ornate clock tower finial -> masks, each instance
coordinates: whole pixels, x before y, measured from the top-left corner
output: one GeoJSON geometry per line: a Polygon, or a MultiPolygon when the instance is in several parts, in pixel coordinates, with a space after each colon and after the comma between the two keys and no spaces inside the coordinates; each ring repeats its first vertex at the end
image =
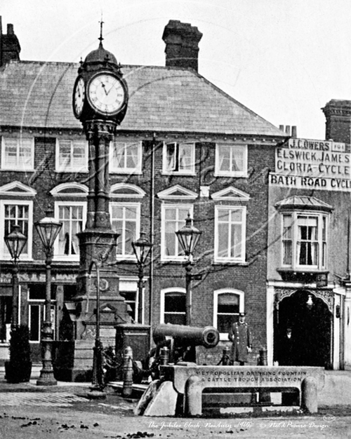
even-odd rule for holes
{"type": "Polygon", "coordinates": [[[103,36],[103,27],[104,21],[103,23],[102,11],[101,13],[101,21],[99,22],[100,24],[100,36],[99,38],[100,42],[100,46],[102,46],[103,36]]]}

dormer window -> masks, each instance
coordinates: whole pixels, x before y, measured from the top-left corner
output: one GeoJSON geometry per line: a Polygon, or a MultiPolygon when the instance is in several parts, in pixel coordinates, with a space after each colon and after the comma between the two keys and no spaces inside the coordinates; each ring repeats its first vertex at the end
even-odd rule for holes
{"type": "Polygon", "coordinates": [[[313,197],[299,197],[295,196],[276,204],[282,214],[282,261],[281,265],[282,269],[288,268],[294,271],[319,271],[327,269],[328,224],[330,214],[332,207],[325,203],[313,197]]]}

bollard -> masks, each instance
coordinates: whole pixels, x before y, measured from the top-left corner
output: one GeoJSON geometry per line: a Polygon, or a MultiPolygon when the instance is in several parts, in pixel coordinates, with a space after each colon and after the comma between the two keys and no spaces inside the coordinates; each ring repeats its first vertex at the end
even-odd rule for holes
{"type": "Polygon", "coordinates": [[[168,365],[169,363],[169,351],[168,347],[162,347],[160,353],[160,364],[163,365],[168,365]]]}
{"type": "MultiPolygon", "coordinates": [[[[269,391],[264,390],[260,389],[259,392],[259,403],[262,405],[270,405],[271,401],[271,395],[269,391]]],[[[267,366],[268,362],[267,361],[267,349],[264,347],[260,349],[259,354],[259,365],[262,366],[267,366]]]]}
{"type": "Polygon", "coordinates": [[[123,384],[122,395],[125,397],[130,397],[132,393],[133,377],[133,362],[132,358],[133,358],[132,348],[129,346],[125,348],[123,358],[123,384]]]}
{"type": "Polygon", "coordinates": [[[264,347],[265,348],[261,348],[259,352],[259,365],[263,366],[267,366],[268,362],[267,361],[267,349],[264,347]]]}
{"type": "Polygon", "coordinates": [[[230,364],[230,349],[227,345],[223,350],[222,363],[222,365],[226,366],[230,364]]]}
{"type": "Polygon", "coordinates": [[[302,402],[302,408],[306,411],[311,414],[319,412],[318,411],[317,385],[316,380],[313,376],[307,376],[302,382],[301,390],[302,394],[301,396],[302,402]]]}

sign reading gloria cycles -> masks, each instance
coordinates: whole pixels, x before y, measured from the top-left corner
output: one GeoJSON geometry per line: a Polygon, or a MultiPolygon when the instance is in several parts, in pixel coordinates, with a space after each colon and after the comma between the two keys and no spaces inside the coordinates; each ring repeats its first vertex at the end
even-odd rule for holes
{"type": "Polygon", "coordinates": [[[351,157],[349,146],[343,143],[328,141],[301,139],[289,139],[289,141],[281,147],[277,148],[275,159],[275,168],[276,172],[270,174],[270,184],[276,186],[302,189],[307,188],[336,191],[351,191],[351,157]]]}

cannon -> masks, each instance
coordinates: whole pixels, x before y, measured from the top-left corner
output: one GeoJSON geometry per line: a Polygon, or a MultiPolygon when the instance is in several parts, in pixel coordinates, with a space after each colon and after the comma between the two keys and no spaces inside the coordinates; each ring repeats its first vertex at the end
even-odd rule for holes
{"type": "Polygon", "coordinates": [[[153,339],[156,344],[156,358],[160,358],[160,352],[161,348],[166,347],[169,349],[169,363],[175,363],[181,361],[196,362],[196,346],[203,346],[206,348],[214,348],[219,343],[219,333],[217,329],[211,326],[201,327],[194,327],[182,325],[177,325],[167,323],[169,324],[161,324],[154,328],[153,333],[153,339]]]}

